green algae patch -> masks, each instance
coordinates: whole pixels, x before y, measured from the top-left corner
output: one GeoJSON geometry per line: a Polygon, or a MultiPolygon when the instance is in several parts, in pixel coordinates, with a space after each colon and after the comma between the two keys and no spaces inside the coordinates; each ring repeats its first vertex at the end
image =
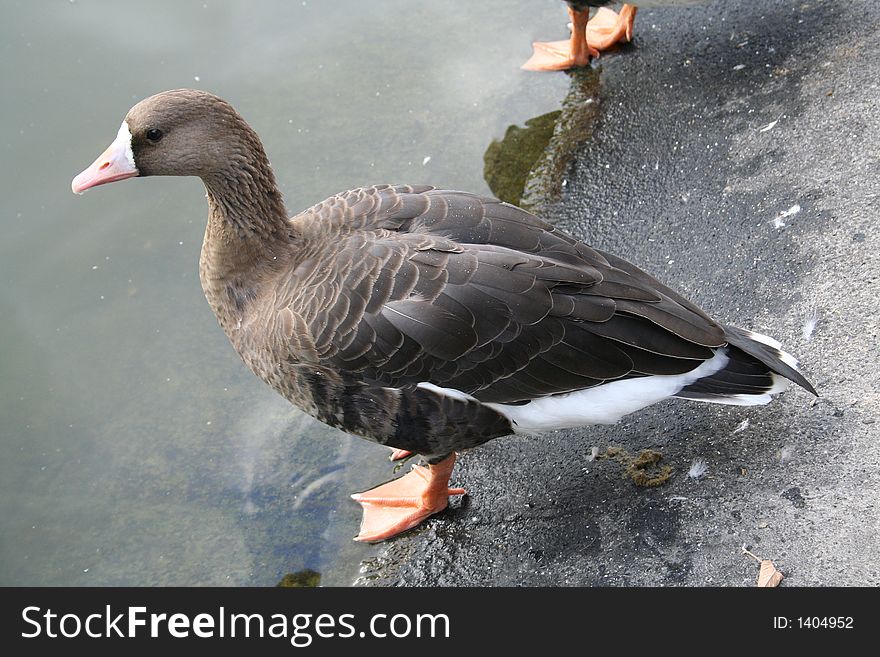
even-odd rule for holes
{"type": "Polygon", "coordinates": [[[484,178],[495,196],[501,200],[519,206],[529,176],[533,168],[543,156],[549,144],[562,111],[556,110],[527,120],[524,127],[509,125],[502,140],[492,140],[484,155],[484,178]]]}
{"type": "Polygon", "coordinates": [[[537,213],[548,205],[558,201],[565,186],[567,172],[575,155],[584,144],[592,139],[597,121],[600,115],[599,89],[600,71],[595,69],[585,69],[571,73],[571,89],[562,103],[562,108],[527,120],[523,126],[509,125],[502,140],[493,140],[484,154],[484,177],[491,190],[499,199],[537,213]]]}
{"type": "Polygon", "coordinates": [[[311,569],[306,569],[292,573],[285,574],[281,580],[276,586],[287,588],[308,588],[319,587],[321,580],[321,574],[311,569]]]}

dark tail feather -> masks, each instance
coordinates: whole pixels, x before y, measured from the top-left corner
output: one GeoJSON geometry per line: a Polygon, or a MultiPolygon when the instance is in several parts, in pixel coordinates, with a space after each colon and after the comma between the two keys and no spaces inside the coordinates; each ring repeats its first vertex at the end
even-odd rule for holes
{"type": "Polygon", "coordinates": [[[796,358],[780,349],[779,343],[769,337],[734,327],[725,327],[725,336],[728,342],[726,351],[729,361],[722,370],[698,380],[682,389],[676,396],[682,398],[715,403],[748,405],[763,404],[770,401],[771,395],[786,389],[780,376],[793,381],[815,395],[813,387],[798,370],[796,358]]]}
{"type": "Polygon", "coordinates": [[[797,361],[794,357],[780,349],[780,344],[771,338],[763,335],[731,326],[725,326],[725,333],[729,344],[738,348],[758,360],[774,372],[796,383],[814,395],[819,396],[810,382],[797,370],[797,361]]]}

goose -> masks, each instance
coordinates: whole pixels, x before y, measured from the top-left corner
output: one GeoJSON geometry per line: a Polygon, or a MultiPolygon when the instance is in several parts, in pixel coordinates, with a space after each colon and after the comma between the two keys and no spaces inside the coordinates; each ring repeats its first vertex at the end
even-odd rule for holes
{"type": "Polygon", "coordinates": [[[640,0],[634,3],[624,3],[618,13],[610,9],[606,5],[615,4],[615,0],[566,0],[571,22],[571,35],[568,40],[548,42],[533,42],[533,55],[521,68],[534,71],[556,71],[585,66],[589,64],[591,58],[599,56],[601,51],[609,49],[618,43],[632,41],[634,20],[639,6],[672,5],[678,4],[683,5],[692,4],[701,0],[640,0]],[[598,8],[591,20],[589,14],[591,8],[598,8]]]}
{"type": "Polygon", "coordinates": [[[816,394],[793,358],[769,337],[716,322],[695,305],[626,260],[591,247],[523,209],[480,195],[419,185],[378,185],[341,192],[289,218],[260,138],[229,103],[206,91],[179,89],[153,95],[131,107],[110,146],[71,182],[75,194],[113,181],[150,176],[200,176],[207,191],[208,216],[199,269],[204,295],[235,350],[258,377],[302,410],[329,425],[397,450],[396,456],[417,453],[425,461],[400,478],[353,496],[364,508],[358,541],[378,542],[404,532],[447,507],[449,496],[466,492],[449,484],[457,452],[503,437],[610,422],[669,397],[736,405],[766,404],[791,381],[816,394]]]}

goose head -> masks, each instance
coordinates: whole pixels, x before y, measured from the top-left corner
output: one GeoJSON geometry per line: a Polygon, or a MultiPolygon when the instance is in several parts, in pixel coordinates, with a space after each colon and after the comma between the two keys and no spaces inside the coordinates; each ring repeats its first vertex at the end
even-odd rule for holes
{"type": "Polygon", "coordinates": [[[126,115],[113,142],[92,164],[72,180],[72,192],[80,194],[93,187],[138,176],[197,176],[207,180],[245,161],[255,148],[263,151],[256,136],[230,104],[209,92],[187,89],[179,89],[159,93],[136,104],[126,115]]]}

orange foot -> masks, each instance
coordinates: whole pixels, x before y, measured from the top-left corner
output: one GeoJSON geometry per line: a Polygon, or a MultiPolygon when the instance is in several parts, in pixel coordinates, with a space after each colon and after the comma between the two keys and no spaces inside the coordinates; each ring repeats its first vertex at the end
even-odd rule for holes
{"type": "Polygon", "coordinates": [[[607,8],[600,8],[592,20],[588,20],[588,10],[580,11],[569,8],[572,24],[571,40],[551,42],[533,42],[533,56],[521,67],[526,70],[547,71],[565,70],[570,68],[586,66],[592,57],[598,57],[601,51],[609,48],[620,41],[632,39],[633,24],[637,9],[630,5],[624,5],[619,14],[607,8]]]}
{"type": "Polygon", "coordinates": [[[430,516],[447,508],[449,495],[465,495],[465,489],[448,487],[449,480],[456,458],[454,453],[436,465],[416,466],[404,476],[363,493],[352,495],[353,499],[362,505],[364,512],[359,535],[354,539],[363,542],[380,542],[414,527],[430,516]]]}
{"type": "Polygon", "coordinates": [[[589,46],[600,51],[608,49],[620,42],[628,42],[632,40],[634,20],[636,15],[637,8],[625,3],[618,14],[607,8],[600,8],[586,27],[586,39],[589,46]]]}
{"type": "Polygon", "coordinates": [[[589,14],[589,9],[578,11],[570,7],[569,12],[572,24],[572,32],[569,41],[541,42],[533,42],[533,56],[521,67],[526,70],[545,71],[555,71],[588,65],[590,58],[599,55],[599,51],[589,46],[585,37],[589,14]]]}

